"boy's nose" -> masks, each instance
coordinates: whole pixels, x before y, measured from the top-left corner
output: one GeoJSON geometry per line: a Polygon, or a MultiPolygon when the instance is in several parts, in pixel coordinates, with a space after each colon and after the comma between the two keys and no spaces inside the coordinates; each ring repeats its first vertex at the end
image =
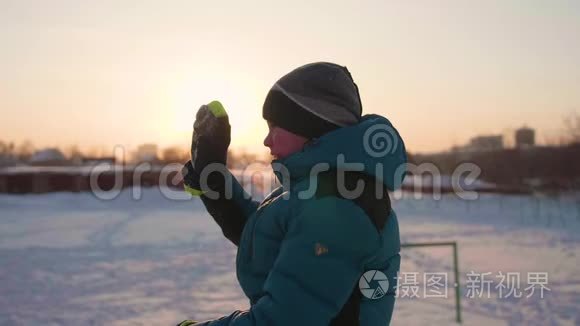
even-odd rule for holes
{"type": "Polygon", "coordinates": [[[269,131],[265,138],[263,142],[264,146],[268,147],[270,148],[271,146],[270,133],[269,131]]]}

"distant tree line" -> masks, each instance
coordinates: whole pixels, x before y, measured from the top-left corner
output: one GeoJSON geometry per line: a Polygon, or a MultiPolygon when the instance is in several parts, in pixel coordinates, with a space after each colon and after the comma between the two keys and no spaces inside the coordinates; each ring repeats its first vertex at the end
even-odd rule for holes
{"type": "MultiPolygon", "coordinates": [[[[31,141],[25,141],[21,143],[7,142],[0,140],[0,166],[5,166],[28,162],[37,150],[31,141]]],[[[113,155],[113,150],[108,151],[103,147],[98,148],[94,147],[87,150],[81,150],[77,145],[73,145],[62,148],[56,148],[68,161],[82,161],[83,158],[100,158],[113,155]]],[[[152,159],[152,163],[162,164],[167,163],[185,163],[191,156],[189,147],[181,146],[170,146],[160,149],[157,153],[156,158],[152,159]]],[[[228,154],[228,158],[227,163],[229,168],[240,168],[256,162],[262,162],[266,159],[258,154],[240,150],[229,149],[228,154]]],[[[140,163],[135,152],[129,152],[125,163],[140,163]]]]}
{"type": "Polygon", "coordinates": [[[480,179],[502,185],[528,185],[540,184],[557,188],[575,187],[580,179],[580,142],[563,146],[547,146],[524,149],[506,149],[497,151],[464,153],[458,152],[453,152],[428,155],[413,155],[414,164],[432,163],[437,166],[441,173],[451,175],[457,166],[466,162],[473,163],[480,167],[482,171],[480,179]]]}

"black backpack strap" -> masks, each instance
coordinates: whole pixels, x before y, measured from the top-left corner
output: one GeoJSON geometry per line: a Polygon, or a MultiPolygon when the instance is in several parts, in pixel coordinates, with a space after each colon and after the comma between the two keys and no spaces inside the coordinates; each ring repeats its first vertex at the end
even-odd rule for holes
{"type": "Polygon", "coordinates": [[[360,302],[362,297],[362,293],[358,287],[358,283],[357,281],[353,289],[349,298],[342,308],[338,315],[334,317],[329,326],[359,326],[360,302]]]}
{"type": "MultiPolygon", "coordinates": [[[[391,210],[391,203],[387,189],[379,180],[362,172],[354,171],[344,171],[344,187],[348,191],[353,191],[361,180],[364,186],[360,195],[355,198],[346,198],[351,200],[364,211],[370,220],[379,232],[383,230],[391,210]]],[[[338,176],[335,170],[322,172],[318,176],[318,185],[316,195],[317,198],[328,196],[335,196],[341,198],[345,198],[338,188],[338,176]]]]}
{"type": "MultiPolygon", "coordinates": [[[[359,197],[351,198],[346,198],[351,200],[365,212],[367,216],[375,226],[378,232],[381,232],[390,214],[391,208],[391,202],[386,188],[380,180],[361,172],[353,171],[344,171],[344,186],[347,191],[354,191],[360,179],[363,183],[364,187],[359,197]],[[377,192],[377,187],[381,190],[377,192]]],[[[360,303],[362,296],[357,282],[354,287],[350,297],[344,305],[339,313],[330,323],[331,326],[359,326],[360,303]]],[[[335,196],[341,198],[345,198],[339,190],[337,170],[330,170],[322,173],[318,175],[318,180],[316,197],[335,196]]]]}

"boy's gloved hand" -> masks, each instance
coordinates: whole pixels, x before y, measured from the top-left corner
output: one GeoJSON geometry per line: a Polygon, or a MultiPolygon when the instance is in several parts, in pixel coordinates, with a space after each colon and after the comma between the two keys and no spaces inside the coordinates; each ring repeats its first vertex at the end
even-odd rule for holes
{"type": "Polygon", "coordinates": [[[197,322],[195,321],[189,320],[185,320],[176,325],[177,326],[189,326],[197,324],[197,322]]]}
{"type": "Polygon", "coordinates": [[[196,119],[194,123],[194,129],[191,148],[191,160],[196,171],[201,172],[209,163],[219,163],[226,164],[227,152],[231,138],[231,129],[228,116],[222,104],[218,101],[214,101],[206,105],[202,105],[196,115],[196,119]]]}
{"type": "MultiPolygon", "coordinates": [[[[208,189],[201,189],[200,178],[204,169],[209,165],[215,163],[220,164],[224,169],[227,158],[227,152],[231,139],[231,129],[228,116],[220,101],[214,101],[206,105],[202,105],[197,112],[194,124],[191,148],[191,160],[187,162],[182,170],[184,181],[185,190],[191,194],[196,196],[200,195],[208,189]]],[[[208,176],[207,184],[213,189],[212,185],[217,185],[224,179],[219,173],[213,173],[208,176]]],[[[216,170],[215,167],[210,167],[212,171],[216,170]]]]}

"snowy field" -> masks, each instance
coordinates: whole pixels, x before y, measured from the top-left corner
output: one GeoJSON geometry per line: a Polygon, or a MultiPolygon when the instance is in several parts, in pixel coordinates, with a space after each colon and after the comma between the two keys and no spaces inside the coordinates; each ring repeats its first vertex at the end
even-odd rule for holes
{"type": "MultiPolygon", "coordinates": [[[[0,195],[0,325],[172,325],[184,318],[204,320],[218,317],[248,306],[235,277],[235,248],[225,240],[199,200],[173,201],[163,198],[158,189],[144,189],[141,200],[133,200],[129,189],[112,201],[101,201],[88,193],[58,193],[20,196],[0,195]]],[[[458,241],[462,297],[461,301],[463,322],[468,325],[580,325],[580,221],[578,204],[570,199],[486,195],[470,203],[449,196],[440,200],[407,198],[395,200],[403,242],[458,241]],[[541,299],[539,292],[528,298],[500,297],[495,276],[500,272],[521,273],[521,290],[525,289],[527,272],[548,273],[548,290],[541,299]],[[468,272],[491,273],[491,291],[480,297],[468,298],[468,272]]],[[[401,297],[396,302],[393,325],[447,325],[455,323],[455,300],[453,288],[449,285],[447,298],[424,298],[422,286],[418,298],[401,297]]],[[[446,272],[453,283],[453,262],[450,248],[403,248],[402,273],[418,273],[421,286],[423,273],[446,272]]]]}

